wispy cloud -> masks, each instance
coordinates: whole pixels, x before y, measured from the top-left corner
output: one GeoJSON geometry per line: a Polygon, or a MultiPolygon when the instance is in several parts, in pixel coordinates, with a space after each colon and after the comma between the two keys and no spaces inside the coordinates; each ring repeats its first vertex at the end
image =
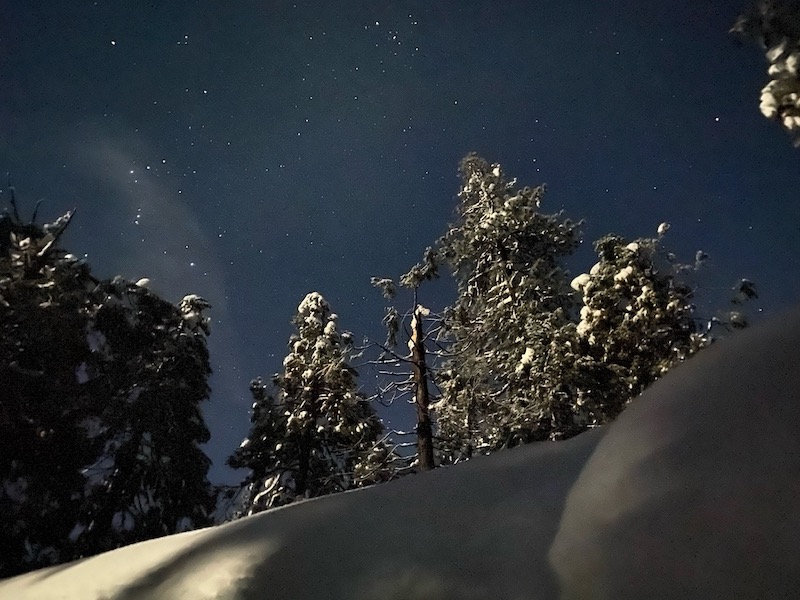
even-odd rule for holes
{"type": "Polygon", "coordinates": [[[230,439],[231,408],[234,403],[244,421],[248,416],[241,408],[240,397],[246,394],[247,386],[236,368],[241,357],[230,316],[224,264],[213,245],[213,224],[204,223],[198,215],[210,211],[191,206],[196,199],[187,194],[179,194],[181,174],[170,173],[158,162],[147,170],[148,158],[159,155],[132,131],[130,137],[95,132],[90,141],[83,141],[74,148],[85,171],[84,177],[94,180],[103,197],[88,200],[87,212],[78,207],[82,219],[98,217],[103,226],[90,222],[81,228],[95,238],[91,244],[82,239],[82,245],[90,249],[89,263],[96,269],[99,264],[103,272],[95,273],[103,278],[117,274],[134,281],[145,276],[151,280],[150,290],[175,303],[188,293],[196,293],[211,303],[212,326],[209,347],[214,375],[212,381],[212,403],[205,408],[208,423],[214,429],[209,452],[217,465],[241,441],[230,439]]]}

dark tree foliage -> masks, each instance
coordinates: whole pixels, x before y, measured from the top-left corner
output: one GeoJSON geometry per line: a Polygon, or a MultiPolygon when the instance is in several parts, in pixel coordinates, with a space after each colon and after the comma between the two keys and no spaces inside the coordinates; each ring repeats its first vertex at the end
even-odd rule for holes
{"type": "Polygon", "coordinates": [[[92,460],[96,447],[80,424],[96,410],[89,385],[76,379],[75,368],[92,358],[84,333],[86,322],[84,311],[87,285],[92,285],[87,267],[50,247],[46,253],[44,248],[56,238],[49,229],[21,225],[8,214],[0,217],[0,381],[0,548],[0,575],[9,575],[72,557],[66,546],[69,534],[80,515],[84,482],[81,469],[92,460]]]}
{"type": "Polygon", "coordinates": [[[12,196],[13,214],[0,215],[0,548],[0,575],[5,576],[107,550],[125,544],[205,524],[210,501],[206,472],[210,463],[197,445],[209,439],[198,404],[207,397],[209,367],[204,328],[208,325],[199,312],[208,305],[195,296],[187,296],[179,309],[143,288],[123,280],[99,281],[91,275],[88,265],[60,248],[58,241],[72,214],[44,226],[21,222],[12,196]]]}
{"type": "Polygon", "coordinates": [[[201,415],[199,402],[208,398],[209,357],[202,328],[191,324],[192,312],[205,309],[204,300],[187,296],[178,308],[140,287],[116,279],[98,284],[94,291],[103,295],[103,300],[93,316],[94,329],[101,340],[96,352],[102,357],[93,376],[104,384],[105,405],[99,415],[97,440],[102,443],[102,452],[86,471],[90,495],[79,527],[87,527],[77,539],[88,549],[115,547],[208,524],[211,505],[209,484],[205,477],[211,462],[197,445],[208,441],[209,433],[201,415]]]}

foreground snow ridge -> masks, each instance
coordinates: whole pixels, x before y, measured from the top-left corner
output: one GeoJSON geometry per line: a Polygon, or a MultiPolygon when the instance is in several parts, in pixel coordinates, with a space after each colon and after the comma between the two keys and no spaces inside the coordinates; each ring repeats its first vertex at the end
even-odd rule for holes
{"type": "Polygon", "coordinates": [[[364,599],[719,598],[800,598],[800,342],[800,309],[766,326],[747,331],[704,351],[663,378],[631,405],[614,424],[564,442],[536,444],[388,484],[291,505],[218,527],[170,536],[0,582],[2,600],[287,599],[364,599]]]}

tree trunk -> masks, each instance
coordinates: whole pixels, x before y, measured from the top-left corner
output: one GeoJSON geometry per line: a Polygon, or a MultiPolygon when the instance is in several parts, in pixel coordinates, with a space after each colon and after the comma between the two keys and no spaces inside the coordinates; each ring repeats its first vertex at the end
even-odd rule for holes
{"type": "Polygon", "coordinates": [[[308,479],[310,467],[310,447],[307,432],[303,431],[299,439],[298,448],[299,455],[298,460],[298,471],[295,480],[295,497],[304,496],[307,490],[308,484],[308,479]]]}
{"type": "MultiPolygon", "coordinates": [[[[314,435],[313,431],[306,426],[301,433],[298,445],[298,472],[295,478],[295,491],[296,497],[301,497],[306,495],[308,490],[311,473],[311,466],[310,461],[314,435]]],[[[316,423],[317,413],[317,408],[321,391],[321,385],[317,378],[315,378],[310,393],[310,401],[305,408],[310,414],[312,423],[316,423]]]]}
{"type": "Polygon", "coordinates": [[[414,310],[411,325],[411,335],[410,346],[412,357],[413,378],[415,389],[415,403],[417,415],[417,423],[416,427],[417,437],[418,462],[420,470],[427,471],[435,468],[432,437],[432,427],[429,409],[430,399],[428,385],[428,372],[426,362],[426,352],[424,344],[424,334],[421,308],[418,304],[414,310]]]}

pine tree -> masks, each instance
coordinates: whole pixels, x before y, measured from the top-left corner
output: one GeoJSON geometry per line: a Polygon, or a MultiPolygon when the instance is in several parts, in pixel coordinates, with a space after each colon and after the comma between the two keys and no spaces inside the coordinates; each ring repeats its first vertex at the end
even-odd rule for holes
{"type": "Polygon", "coordinates": [[[93,444],[81,424],[93,411],[93,402],[85,383],[76,378],[76,368],[92,358],[86,342],[84,308],[88,285],[92,285],[86,265],[56,248],[57,239],[70,220],[71,212],[54,223],[41,227],[20,222],[11,190],[14,215],[0,215],[0,548],[0,576],[7,576],[71,558],[68,536],[80,513],[84,482],[80,469],[93,458],[93,444]]]}
{"type": "Polygon", "coordinates": [[[207,396],[208,358],[203,335],[196,331],[203,318],[189,309],[185,313],[141,287],[122,280],[100,281],[92,276],[87,264],[60,248],[59,240],[73,213],[44,226],[21,222],[12,190],[12,214],[0,215],[0,546],[0,575],[9,575],[205,523],[208,504],[207,459],[197,445],[209,438],[197,404],[207,396]]]}
{"type": "MultiPolygon", "coordinates": [[[[578,225],[560,215],[539,214],[543,188],[519,188],[505,178],[501,167],[469,154],[461,164],[460,219],[437,243],[438,259],[449,265],[458,286],[458,297],[444,319],[451,345],[438,375],[443,397],[432,405],[437,415],[439,448],[443,461],[452,461],[531,441],[564,439],[616,417],[626,404],[662,375],[712,341],[710,328],[702,329],[692,301],[693,290],[686,282],[705,258],[700,251],[695,266],[680,265],[663,246],[663,235],[670,226],[661,224],[658,238],[643,238],[629,243],[616,235],[607,235],[594,244],[600,260],[590,271],[573,278],[570,291],[563,261],[578,244],[578,225]],[[578,315],[576,299],[582,304],[578,315]]],[[[711,319],[733,329],[747,324],[738,310],[724,319],[711,319]]],[[[736,291],[742,301],[757,295],[750,281],[742,280],[736,291]]]]}
{"type": "Polygon", "coordinates": [[[794,145],[800,148],[800,2],[796,0],[758,0],[750,10],[738,18],[731,31],[756,41],[765,52],[768,64],[768,74],[771,79],[761,91],[760,109],[765,118],[777,120],[794,138],[794,145]]]}
{"type": "Polygon", "coordinates": [[[275,396],[270,395],[264,382],[256,379],[250,386],[254,398],[251,433],[228,461],[233,468],[247,468],[252,471],[245,483],[251,490],[244,512],[251,514],[303,498],[325,495],[381,481],[390,476],[384,465],[389,451],[382,439],[383,426],[368,402],[358,390],[355,370],[347,363],[347,353],[351,343],[350,334],[338,332],[337,318],[321,295],[313,291],[303,299],[293,320],[298,332],[289,339],[289,352],[283,362],[284,372],[274,377],[275,396]]]}
{"type": "MultiPolygon", "coordinates": [[[[606,422],[616,417],[626,404],[674,366],[710,343],[712,339],[708,331],[701,331],[693,300],[693,290],[686,282],[686,272],[697,268],[677,263],[673,254],[665,250],[662,237],[669,226],[665,223],[660,226],[660,238],[640,238],[629,243],[618,235],[607,235],[593,244],[599,260],[588,272],[575,277],[570,285],[583,296],[580,320],[576,328],[578,355],[571,381],[574,399],[582,425],[592,426],[606,422]]],[[[700,251],[697,258],[701,261],[704,255],[700,251]]]]}
{"type": "Polygon", "coordinates": [[[207,380],[211,371],[205,337],[208,332],[208,319],[201,314],[210,305],[197,295],[187,295],[177,307],[161,299],[143,287],[116,278],[97,286],[94,292],[102,295],[103,301],[95,306],[90,325],[96,336],[95,352],[103,358],[89,370],[88,375],[105,383],[105,404],[94,426],[97,441],[102,443],[101,451],[93,463],[85,468],[88,495],[81,519],[72,534],[77,546],[91,552],[208,525],[212,503],[209,483],[206,477],[210,462],[198,445],[208,441],[209,434],[198,405],[210,395],[207,380]]]}
{"type": "Polygon", "coordinates": [[[564,410],[558,374],[553,372],[546,358],[568,324],[573,302],[561,260],[578,246],[578,225],[560,214],[548,215],[538,212],[545,188],[516,187],[516,181],[506,179],[501,167],[471,153],[462,162],[459,219],[438,242],[438,255],[450,268],[457,284],[458,296],[445,321],[453,344],[441,375],[442,399],[435,404],[444,460],[451,460],[547,437],[555,430],[561,430],[564,410]],[[540,362],[535,369],[519,370],[518,366],[535,360],[540,362]]]}
{"type": "Polygon", "coordinates": [[[577,339],[571,343],[571,368],[566,379],[576,411],[576,421],[583,427],[591,427],[613,420],[628,403],[673,367],[709,345],[716,339],[720,326],[728,332],[747,327],[747,320],[739,306],[758,296],[754,284],[747,279],[741,279],[733,289],[731,301],[737,308],[709,319],[700,315],[694,302],[695,289],[691,283],[702,269],[708,257],[703,251],[696,252],[694,264],[682,264],[664,245],[664,235],[669,228],[668,222],[659,225],[657,238],[640,238],[630,242],[614,234],[608,234],[593,244],[599,260],[586,272],[572,279],[571,287],[581,295],[582,306],[575,333],[577,339]]]}

